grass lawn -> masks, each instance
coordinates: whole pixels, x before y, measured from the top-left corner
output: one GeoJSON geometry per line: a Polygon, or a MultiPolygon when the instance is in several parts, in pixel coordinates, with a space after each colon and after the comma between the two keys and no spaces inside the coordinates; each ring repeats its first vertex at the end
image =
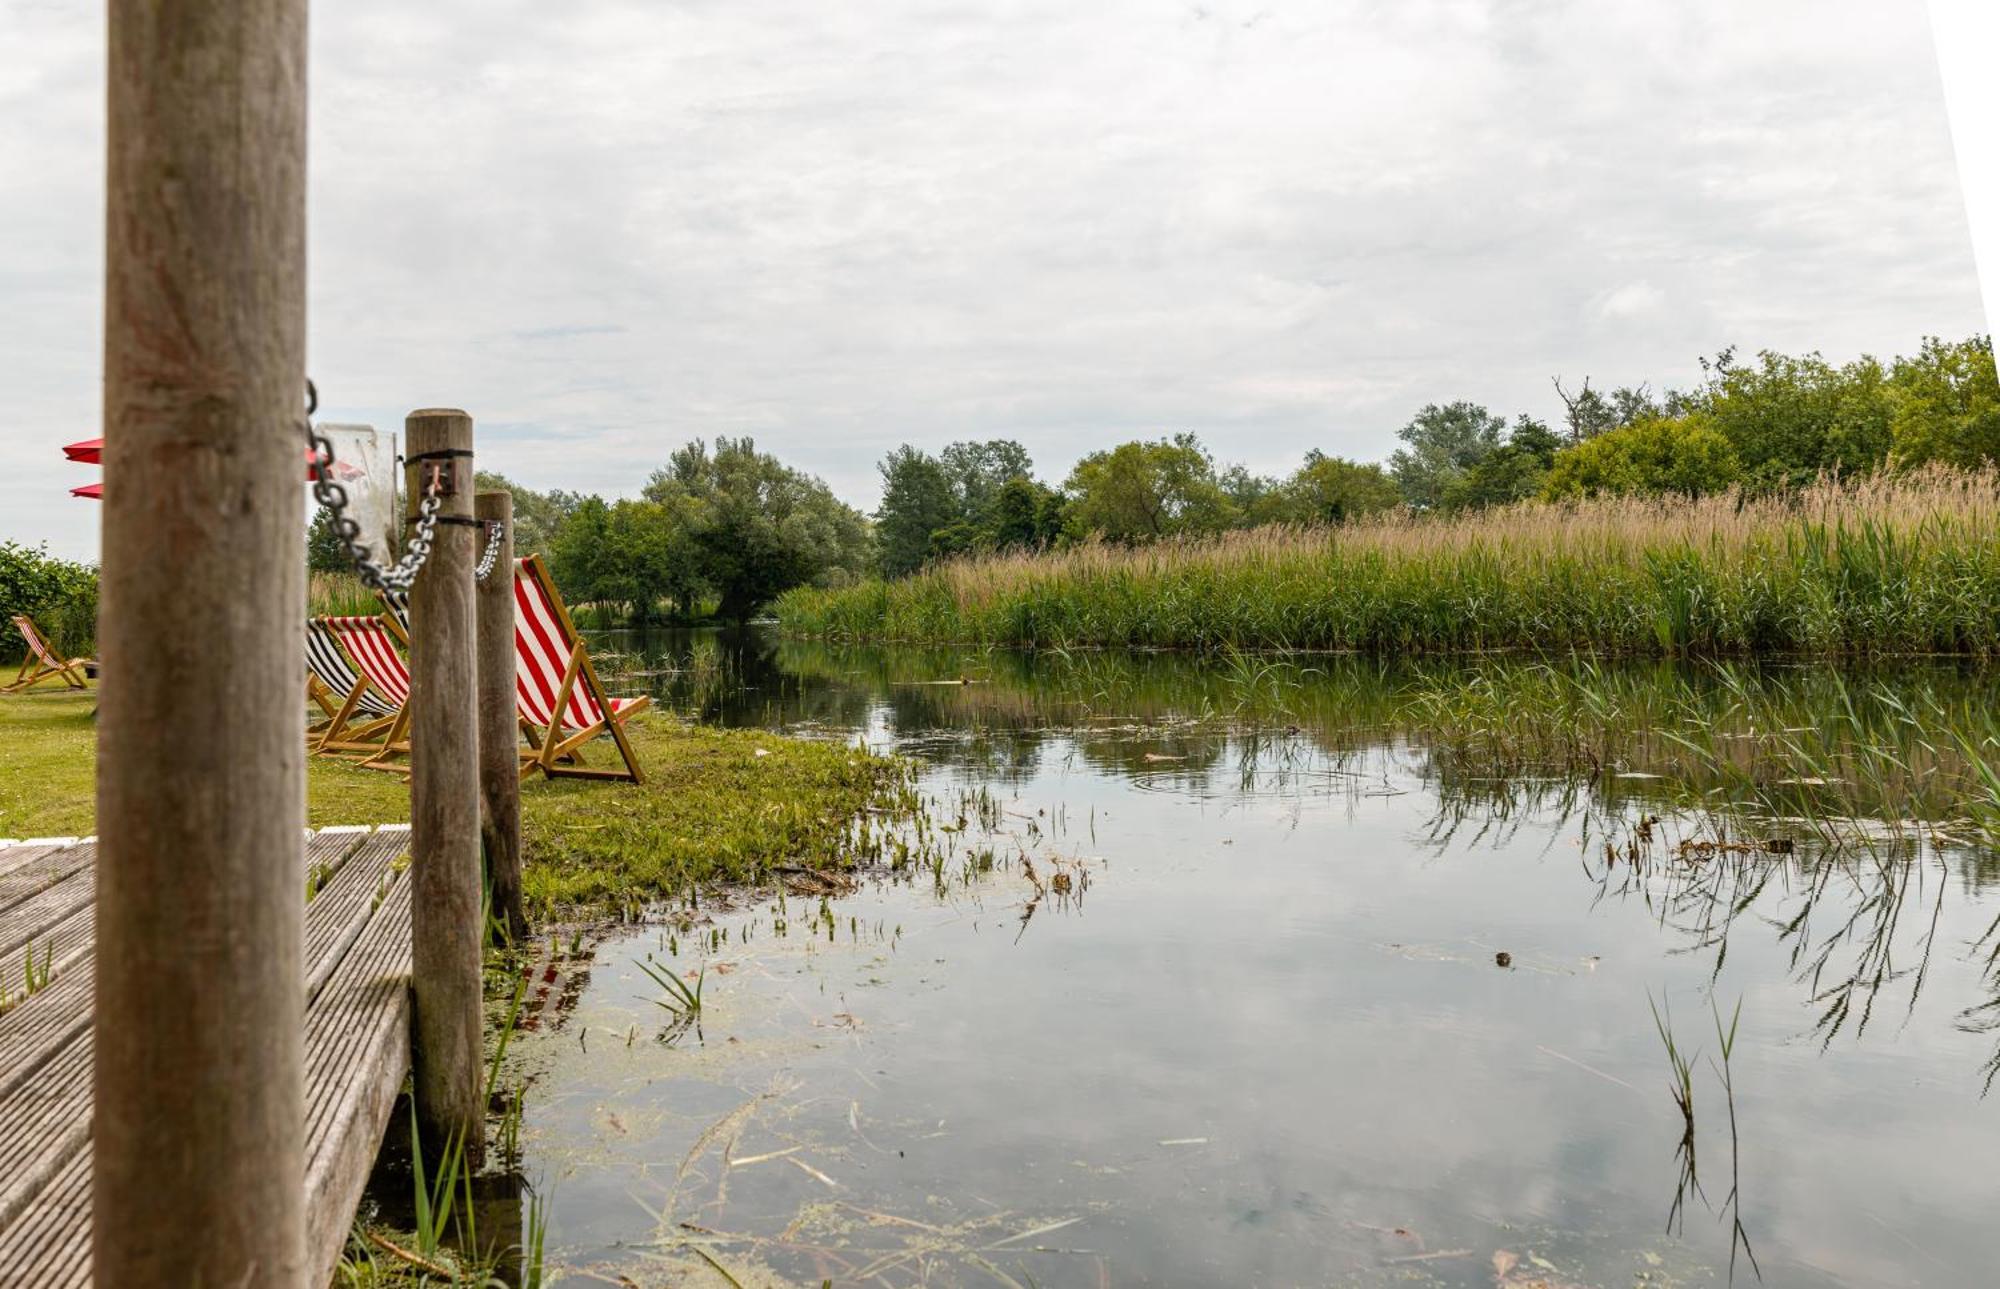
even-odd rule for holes
{"type": "MultiPolygon", "coordinates": [[[[585,914],[677,897],[701,883],[756,881],[778,865],[845,866],[857,857],[852,821],[869,807],[907,808],[914,802],[907,765],[840,744],[801,740],[759,732],[688,727],[666,712],[650,711],[636,717],[629,731],[648,780],[642,785],[532,779],[522,785],[527,897],[531,918],[585,914]]],[[[48,689],[0,698],[0,836],[86,835],[94,831],[95,749],[94,694],[48,689]]],[[[409,818],[408,789],[400,777],[321,756],[307,759],[307,825],[400,822],[409,818]]],[[[606,753],[590,749],[586,758],[603,765],[606,753]]]]}

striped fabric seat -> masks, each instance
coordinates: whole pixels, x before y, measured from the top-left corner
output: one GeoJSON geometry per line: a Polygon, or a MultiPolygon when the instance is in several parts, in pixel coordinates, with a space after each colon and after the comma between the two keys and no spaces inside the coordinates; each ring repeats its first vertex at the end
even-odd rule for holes
{"type": "Polygon", "coordinates": [[[538,555],[517,562],[514,585],[516,605],[517,709],[536,749],[524,755],[523,773],[539,768],[546,775],[641,780],[641,771],[623,727],[628,718],[651,703],[649,697],[613,698],[606,693],[583,643],[538,555]],[[602,734],[614,741],[625,767],[621,769],[587,769],[577,761],[577,749],[602,734]]]}
{"type": "Polygon", "coordinates": [[[321,619],[339,641],[365,678],[391,703],[398,707],[408,702],[410,679],[408,669],[387,627],[379,616],[352,616],[321,619]]]}
{"type": "Polygon", "coordinates": [[[346,656],[334,632],[321,620],[309,619],[307,623],[306,655],[309,677],[321,686],[321,693],[332,697],[333,709],[321,700],[321,705],[331,719],[339,706],[359,686],[363,687],[355,706],[356,712],[374,718],[394,716],[396,708],[369,686],[365,686],[346,656]]]}
{"type": "Polygon", "coordinates": [[[391,756],[408,751],[410,673],[393,637],[391,625],[381,616],[324,617],[318,621],[356,667],[362,683],[350,692],[349,716],[361,693],[371,692],[391,713],[363,730],[329,731],[318,744],[319,751],[363,751],[371,753],[361,764],[380,769],[391,756]]]}

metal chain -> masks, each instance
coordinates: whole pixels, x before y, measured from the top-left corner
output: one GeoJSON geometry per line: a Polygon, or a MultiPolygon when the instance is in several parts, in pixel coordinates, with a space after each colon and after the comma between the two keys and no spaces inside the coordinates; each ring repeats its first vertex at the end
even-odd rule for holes
{"type": "MultiPolygon", "coordinates": [[[[401,560],[386,569],[372,561],[370,548],[360,541],[360,526],[347,512],[348,498],[346,489],[329,478],[335,457],[330,439],[316,430],[310,417],[317,411],[317,389],[307,381],[307,410],[300,422],[312,454],[311,469],[314,501],[329,512],[336,538],[364,584],[377,591],[409,591],[431,551],[441,505],[442,480],[434,478],[420,503],[416,526],[401,560]]],[[[497,545],[490,545],[490,551],[497,554],[497,545]]]]}
{"type": "Polygon", "coordinates": [[[489,519],[485,524],[487,535],[487,544],[475,570],[475,577],[478,582],[485,583],[491,574],[498,559],[505,529],[501,522],[489,519]]]}

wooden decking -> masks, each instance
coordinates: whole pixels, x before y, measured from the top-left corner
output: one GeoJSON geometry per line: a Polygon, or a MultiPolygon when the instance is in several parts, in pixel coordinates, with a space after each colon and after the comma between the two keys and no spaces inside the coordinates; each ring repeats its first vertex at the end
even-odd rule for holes
{"type": "MultiPolygon", "coordinates": [[[[7,990],[0,1018],[0,1285],[79,1286],[91,1283],[90,1248],[94,839],[0,842],[0,986],[7,990]],[[38,972],[48,962],[48,984],[24,997],[29,954],[38,972]]],[[[410,838],[407,826],[377,828],[329,828],[308,836],[300,891],[308,896],[302,1038],[305,1044],[308,1249],[319,1284],[331,1278],[395,1098],[410,1065],[410,884],[402,877],[410,838]]]]}

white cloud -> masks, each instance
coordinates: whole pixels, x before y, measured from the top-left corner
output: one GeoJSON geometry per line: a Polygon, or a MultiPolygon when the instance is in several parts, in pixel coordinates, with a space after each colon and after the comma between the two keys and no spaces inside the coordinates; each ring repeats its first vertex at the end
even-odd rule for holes
{"type": "Polygon", "coordinates": [[[1597,305],[1596,312],[1601,318],[1617,320],[1642,318],[1660,313],[1668,303],[1667,294],[1649,281],[1637,281],[1622,286],[1606,294],[1597,305]]]}
{"type": "MultiPolygon", "coordinates": [[[[1662,384],[1690,380],[1696,355],[1727,344],[1885,353],[1983,325],[1932,52],[1921,10],[1901,0],[1788,0],[1748,7],[1711,0],[1419,0],[1403,4],[1116,0],[1104,4],[590,0],[574,5],[346,0],[314,9],[311,364],[333,418],[395,426],[407,408],[453,402],[479,417],[484,460],[534,485],[628,492],[683,438],[747,432],[865,505],[875,497],[874,461],[895,443],[1009,434],[1057,478],[1078,453],[1124,436],[1197,429],[1223,458],[1282,470],[1310,446],[1366,457],[1387,452],[1396,427],[1426,400],[1465,397],[1552,416],[1549,374],[1662,384]]],[[[103,37],[101,9],[19,0],[0,9],[0,45],[35,52],[0,71],[0,277],[8,431],[0,443],[0,535],[91,553],[96,513],[63,494],[82,473],[55,452],[98,422],[103,37]]]]}

